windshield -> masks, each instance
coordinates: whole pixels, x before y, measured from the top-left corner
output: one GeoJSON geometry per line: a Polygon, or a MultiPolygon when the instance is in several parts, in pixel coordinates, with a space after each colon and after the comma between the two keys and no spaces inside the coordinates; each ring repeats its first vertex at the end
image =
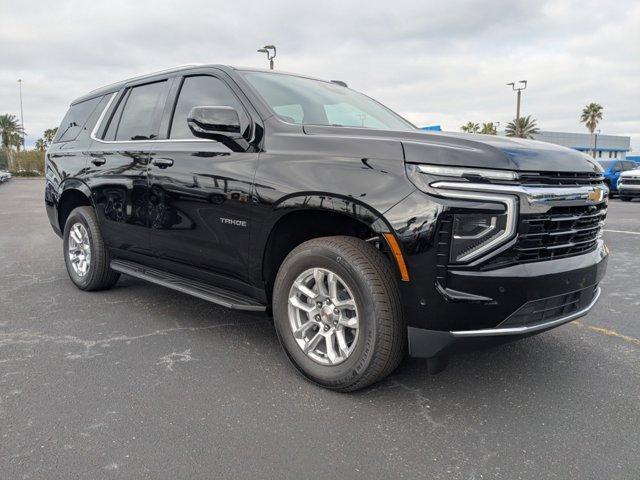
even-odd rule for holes
{"type": "Polygon", "coordinates": [[[603,169],[606,170],[610,167],[613,162],[612,160],[600,160],[602,161],[598,161],[598,162],[603,169]]]}
{"type": "Polygon", "coordinates": [[[408,131],[416,129],[413,125],[381,104],[366,96],[355,91],[333,83],[290,75],[260,72],[240,72],[271,108],[278,117],[287,122],[296,124],[338,126],[408,131]]]}

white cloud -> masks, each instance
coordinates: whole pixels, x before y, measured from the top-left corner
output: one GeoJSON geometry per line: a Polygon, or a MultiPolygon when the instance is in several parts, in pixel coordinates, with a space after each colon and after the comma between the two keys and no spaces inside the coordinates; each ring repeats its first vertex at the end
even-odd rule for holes
{"type": "Polygon", "coordinates": [[[88,2],[37,2],[0,0],[0,113],[19,113],[17,78],[23,78],[25,122],[31,144],[45,129],[58,124],[70,100],[100,85],[169,66],[193,62],[264,66],[267,60],[254,51],[267,42],[278,45],[277,68],[332,79],[343,79],[355,88],[373,96],[418,124],[439,123],[453,131],[468,120],[508,122],[514,115],[515,97],[505,83],[526,78],[530,83],[523,97],[523,112],[535,116],[542,130],[586,131],[578,121],[580,109],[588,102],[599,101],[605,108],[602,133],[629,135],[636,151],[640,150],[640,30],[640,4],[633,0],[613,2],[577,1],[538,2],[501,0],[492,2],[442,1],[349,2],[343,1],[306,2],[273,0],[266,2],[187,1],[183,2],[113,1],[99,5],[88,2]]]}

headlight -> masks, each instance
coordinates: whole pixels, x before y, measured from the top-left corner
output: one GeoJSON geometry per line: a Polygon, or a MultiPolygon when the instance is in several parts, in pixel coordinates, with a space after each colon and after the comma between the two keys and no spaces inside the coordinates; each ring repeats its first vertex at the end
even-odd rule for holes
{"type": "Polygon", "coordinates": [[[436,165],[421,164],[417,166],[420,172],[436,176],[460,177],[467,178],[480,177],[478,178],[497,180],[516,180],[518,176],[517,172],[504,170],[499,170],[479,168],[457,167],[442,166],[436,165]]]}
{"type": "Polygon", "coordinates": [[[466,262],[477,258],[503,240],[507,227],[508,214],[503,214],[483,213],[457,213],[453,216],[451,245],[450,256],[450,261],[456,263],[466,262]]]}
{"type": "Polygon", "coordinates": [[[450,188],[440,188],[436,190],[438,194],[451,199],[470,200],[477,202],[501,204],[504,208],[503,212],[481,211],[473,211],[478,205],[469,205],[469,211],[463,213],[458,211],[453,214],[453,221],[451,229],[451,240],[450,261],[454,263],[466,263],[476,260],[485,259],[498,253],[502,247],[515,237],[517,228],[518,200],[516,196],[499,194],[491,192],[481,192],[453,190],[455,184],[449,183],[450,188]]]}
{"type": "MultiPolygon", "coordinates": [[[[476,260],[480,261],[498,253],[516,234],[519,201],[517,196],[507,193],[488,191],[472,191],[479,187],[493,187],[486,180],[511,181],[518,178],[518,173],[513,171],[458,167],[453,167],[419,164],[406,164],[407,176],[416,187],[425,193],[450,199],[468,201],[464,204],[456,204],[451,229],[450,263],[468,263],[476,260]]],[[[496,185],[496,189],[505,185],[496,185]]]]}

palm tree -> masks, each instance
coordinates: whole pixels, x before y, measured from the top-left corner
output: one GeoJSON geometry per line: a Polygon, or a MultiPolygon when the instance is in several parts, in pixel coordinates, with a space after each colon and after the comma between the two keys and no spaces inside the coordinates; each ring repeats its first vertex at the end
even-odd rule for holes
{"type": "Polygon", "coordinates": [[[24,131],[18,120],[14,115],[5,114],[0,116],[0,142],[2,147],[5,151],[9,164],[8,166],[11,170],[12,154],[12,148],[15,147],[18,151],[22,143],[22,137],[24,131]]]}
{"type": "Polygon", "coordinates": [[[8,149],[14,146],[15,136],[21,137],[24,131],[18,120],[14,115],[5,114],[0,116],[0,138],[2,146],[3,147],[8,149]]]}
{"type": "Polygon", "coordinates": [[[480,127],[477,123],[469,121],[466,125],[461,126],[461,131],[468,133],[479,133],[480,129],[480,127]]]}
{"type": "Polygon", "coordinates": [[[531,118],[531,115],[525,117],[521,117],[512,121],[507,124],[505,131],[507,136],[531,139],[533,135],[539,133],[539,130],[536,125],[536,120],[531,118]]]}
{"type": "Polygon", "coordinates": [[[592,135],[596,129],[599,122],[603,117],[603,108],[600,104],[592,102],[583,108],[580,119],[580,123],[585,123],[585,125],[592,135]]]}
{"type": "Polygon", "coordinates": [[[57,132],[58,128],[56,127],[54,128],[50,128],[45,130],[43,134],[43,138],[47,147],[51,144],[57,132]]]}
{"type": "Polygon", "coordinates": [[[493,135],[497,135],[497,129],[493,122],[485,122],[487,123],[483,123],[480,133],[484,134],[493,135]]]}
{"type": "Polygon", "coordinates": [[[45,139],[43,138],[41,138],[37,140],[35,144],[35,149],[41,152],[43,152],[47,149],[47,145],[45,139]]]}

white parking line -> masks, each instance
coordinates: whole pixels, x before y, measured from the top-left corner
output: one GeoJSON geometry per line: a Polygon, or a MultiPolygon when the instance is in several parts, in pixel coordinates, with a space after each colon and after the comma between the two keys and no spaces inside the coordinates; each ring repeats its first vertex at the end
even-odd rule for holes
{"type": "Polygon", "coordinates": [[[610,230],[606,229],[603,231],[607,232],[618,233],[622,233],[634,235],[640,235],[640,232],[623,231],[619,230],[610,230]]]}

